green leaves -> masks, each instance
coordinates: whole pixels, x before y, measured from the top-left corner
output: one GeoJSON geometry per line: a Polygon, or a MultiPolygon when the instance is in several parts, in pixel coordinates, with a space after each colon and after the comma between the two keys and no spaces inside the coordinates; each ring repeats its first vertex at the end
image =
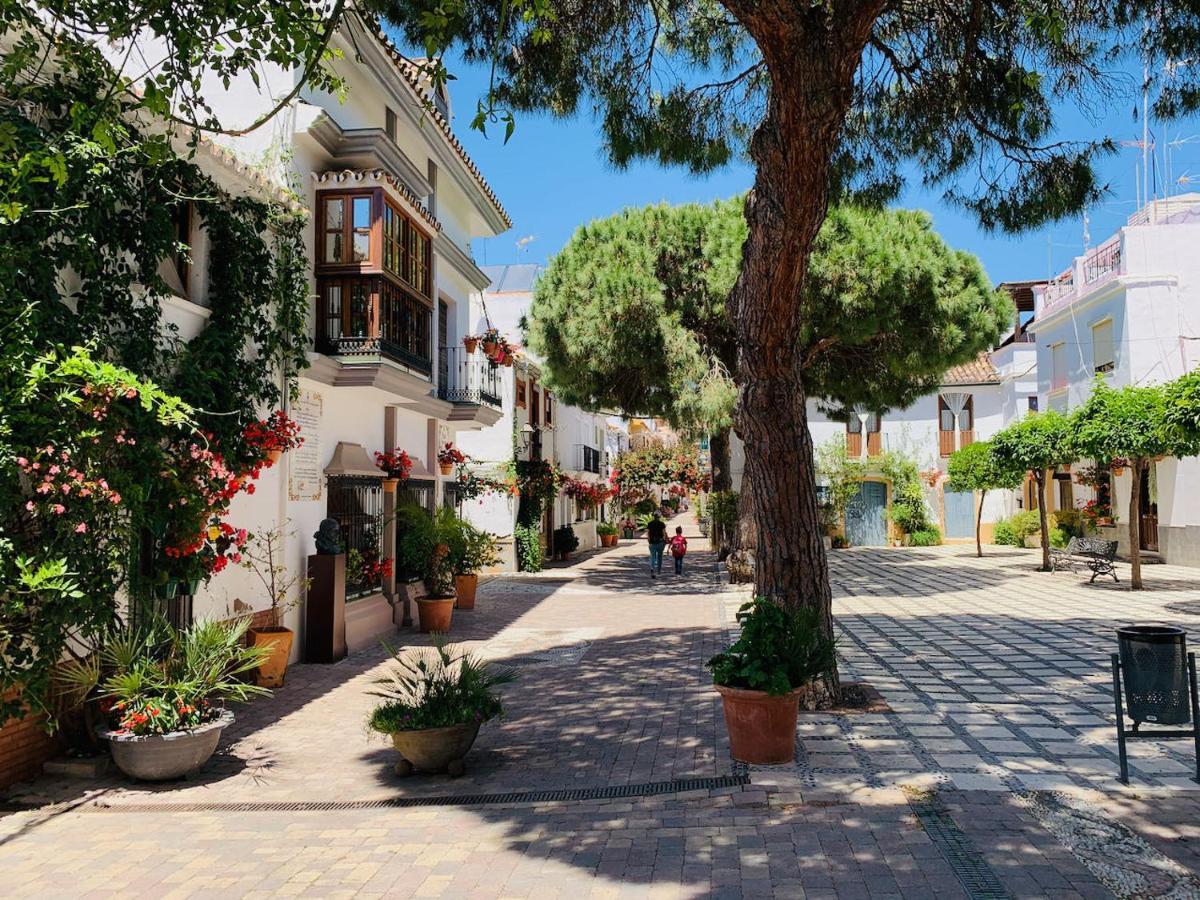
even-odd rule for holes
{"type": "Polygon", "coordinates": [[[763,598],[757,598],[738,609],[737,618],[741,631],[738,640],[726,650],[710,659],[705,665],[712,670],[714,683],[718,685],[764,691],[773,695],[782,695],[828,674],[835,665],[835,641],[822,633],[819,613],[815,608],[804,606],[794,611],[785,609],[763,598]]]}
{"type": "Polygon", "coordinates": [[[954,491],[984,491],[1019,488],[1025,472],[1006,468],[996,456],[991,441],[977,441],[953,452],[948,461],[947,471],[949,478],[947,489],[954,491]]]}
{"type": "Polygon", "coordinates": [[[1029,414],[992,436],[991,444],[994,461],[1009,476],[1048,469],[1074,461],[1076,454],[1073,437],[1073,426],[1070,419],[1053,409],[1029,414]]]}

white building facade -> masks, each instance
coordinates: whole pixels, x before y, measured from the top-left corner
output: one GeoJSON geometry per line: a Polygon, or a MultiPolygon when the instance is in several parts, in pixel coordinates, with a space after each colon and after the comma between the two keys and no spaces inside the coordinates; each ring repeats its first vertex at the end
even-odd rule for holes
{"type": "MultiPolygon", "coordinates": [[[[1200,361],[1200,237],[1200,194],[1187,194],[1151,203],[1130,217],[1126,225],[1101,245],[1074,260],[1070,268],[1035,291],[1037,303],[1038,401],[1042,408],[1070,411],[1085,402],[1098,375],[1116,387],[1165,383],[1195,368],[1200,361]]],[[[1200,479],[1200,460],[1192,458],[1152,462],[1143,483],[1142,548],[1174,564],[1200,565],[1200,506],[1196,502],[1200,479]]],[[[1101,530],[1128,552],[1127,520],[1131,474],[1114,476],[1110,494],[1118,526],[1101,530]]],[[[1071,502],[1076,508],[1094,496],[1091,489],[1075,485],[1071,494],[1051,492],[1047,508],[1060,509],[1071,502]]]]}

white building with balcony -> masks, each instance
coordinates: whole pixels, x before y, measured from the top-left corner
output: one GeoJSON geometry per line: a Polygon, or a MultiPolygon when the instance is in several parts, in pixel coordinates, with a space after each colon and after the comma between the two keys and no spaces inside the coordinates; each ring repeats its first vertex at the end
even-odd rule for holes
{"type": "MultiPolygon", "coordinates": [[[[1069,411],[1086,401],[1098,374],[1115,386],[1165,383],[1197,367],[1200,355],[1200,194],[1191,193],[1149,203],[1130,218],[1124,227],[1098,247],[1075,259],[1070,268],[1035,291],[1039,403],[1045,408],[1069,411]]],[[[1200,459],[1169,459],[1151,464],[1143,485],[1142,548],[1176,564],[1200,565],[1200,459]]],[[[1127,515],[1130,474],[1115,477],[1112,487],[1113,508],[1120,523],[1127,515]]],[[[1071,494],[1047,498],[1049,507],[1080,506],[1092,493],[1076,485],[1071,494]]],[[[1111,534],[1127,552],[1127,529],[1118,526],[1111,534]]]]}
{"type": "MultiPolygon", "coordinates": [[[[332,37],[333,65],[349,87],[343,98],[303,87],[294,101],[266,125],[239,138],[221,138],[225,151],[289,192],[312,213],[305,239],[314,295],[308,323],[309,367],[299,379],[300,396],[286,411],[301,424],[304,446],[284,456],[253,497],[238,497],[230,520],[255,532],[286,522],[294,535],[285,548],[286,566],[303,572],[319,522],[328,517],[339,521],[349,560],[394,557],[397,540],[392,512],[398,502],[415,502],[432,513],[438,505],[455,502],[453,477],[439,474],[437,449],[501,422],[507,384],[479,352],[467,356],[460,340],[484,320],[482,291],[490,282],[471,257],[471,240],[504,232],[511,223],[494,192],[453,133],[450,99],[444,91],[431,91],[415,65],[362,18],[349,14],[332,37]],[[415,463],[409,480],[400,494],[387,494],[372,457],[375,450],[404,449],[415,463]]],[[[403,620],[395,576],[361,578],[347,571],[346,637],[350,649],[371,645],[403,620]]],[[[227,128],[248,125],[290,92],[300,74],[296,69],[265,67],[257,85],[244,78],[228,86],[206,85],[206,96],[227,128]]],[[[213,580],[194,600],[194,617],[262,609],[268,600],[246,572],[231,571],[213,580]]],[[[183,286],[171,314],[185,336],[207,317],[201,281],[183,286]]],[[[202,222],[180,238],[190,246],[199,273],[208,252],[202,222]]],[[[285,624],[300,628],[303,606],[291,611],[285,624]]]]}

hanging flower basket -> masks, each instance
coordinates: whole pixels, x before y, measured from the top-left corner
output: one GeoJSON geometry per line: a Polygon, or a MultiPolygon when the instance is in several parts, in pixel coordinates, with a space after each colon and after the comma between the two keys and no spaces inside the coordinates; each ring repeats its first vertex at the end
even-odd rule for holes
{"type": "Polygon", "coordinates": [[[497,342],[494,340],[483,340],[482,347],[483,351],[489,358],[494,357],[498,346],[497,342]]]}
{"type": "Polygon", "coordinates": [[[479,343],[478,337],[474,336],[467,336],[463,338],[463,342],[466,353],[473,354],[476,350],[479,343]]]}
{"type": "Polygon", "coordinates": [[[510,355],[506,355],[503,360],[503,366],[512,368],[514,360],[515,359],[510,355]]]}
{"type": "Polygon", "coordinates": [[[393,494],[396,492],[400,479],[392,477],[385,477],[382,481],[382,486],[385,494],[393,494]]]}

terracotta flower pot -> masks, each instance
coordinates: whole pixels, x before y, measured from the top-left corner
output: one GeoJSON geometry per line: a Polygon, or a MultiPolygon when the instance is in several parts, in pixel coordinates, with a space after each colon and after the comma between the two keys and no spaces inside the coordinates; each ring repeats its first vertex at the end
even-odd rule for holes
{"type": "Polygon", "coordinates": [[[485,355],[492,357],[494,356],[498,347],[497,342],[486,340],[482,342],[482,348],[485,355]]]}
{"type": "Polygon", "coordinates": [[[479,343],[478,338],[474,337],[465,337],[463,341],[465,349],[468,354],[474,353],[479,343]]]}
{"type": "Polygon", "coordinates": [[[189,731],[172,732],[164,735],[137,736],[106,729],[97,730],[97,737],[108,742],[114,762],[127,776],[142,781],[164,781],[182,777],[200,769],[216,751],[222,731],[235,721],[233,713],[223,709],[217,719],[189,731]]]}
{"type": "Polygon", "coordinates": [[[267,450],[267,459],[270,465],[277,464],[281,459],[283,454],[281,450],[277,449],[267,450]]]}
{"type": "Polygon", "coordinates": [[[503,360],[503,365],[506,367],[512,367],[514,361],[512,356],[506,355],[503,360]]]}
{"type": "Polygon", "coordinates": [[[750,764],[771,765],[790,763],[794,761],[799,696],[806,688],[799,688],[786,695],[773,696],[763,691],[752,690],[716,685],[716,689],[722,696],[725,721],[730,739],[731,753],[736,760],[750,764]]]}
{"type": "Polygon", "coordinates": [[[462,759],[469,751],[477,736],[480,723],[472,722],[445,727],[393,733],[393,744],[403,758],[396,764],[395,770],[400,776],[409,775],[415,770],[426,772],[448,771],[453,776],[461,775],[463,771],[462,759]]]}
{"type": "Polygon", "coordinates": [[[422,597],[417,599],[419,627],[420,633],[447,633],[450,629],[456,598],[452,596],[443,598],[422,597]]]}
{"type": "Polygon", "coordinates": [[[455,586],[457,598],[456,607],[460,609],[474,609],[478,584],[478,574],[472,573],[464,575],[455,575],[455,586]]]}
{"type": "Polygon", "coordinates": [[[280,626],[265,626],[248,628],[251,644],[256,647],[268,647],[271,655],[256,669],[256,682],[259,686],[274,688],[283,686],[294,636],[293,630],[280,626]]]}
{"type": "Polygon", "coordinates": [[[386,494],[393,494],[396,492],[399,482],[399,478],[389,477],[382,478],[382,485],[383,489],[386,494]]]}
{"type": "Polygon", "coordinates": [[[441,475],[448,476],[452,474],[453,470],[453,464],[449,463],[443,463],[439,462],[439,468],[441,475]]]}

